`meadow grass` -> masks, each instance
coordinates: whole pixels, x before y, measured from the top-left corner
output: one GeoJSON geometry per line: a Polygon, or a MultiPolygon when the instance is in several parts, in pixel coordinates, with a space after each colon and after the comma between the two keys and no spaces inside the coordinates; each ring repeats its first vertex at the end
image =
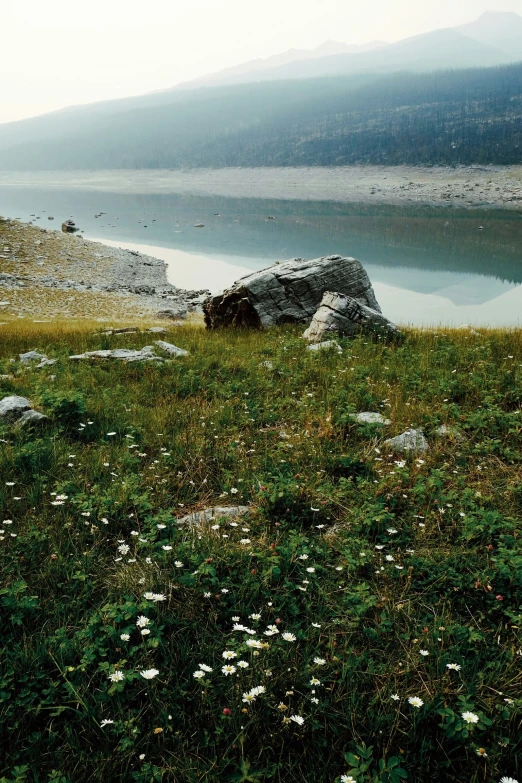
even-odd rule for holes
{"type": "Polygon", "coordinates": [[[51,419],[38,433],[0,426],[0,603],[3,633],[0,667],[1,783],[111,781],[212,783],[249,781],[393,783],[430,780],[478,783],[521,774],[522,471],[522,340],[521,331],[409,330],[404,344],[387,346],[364,338],[341,342],[344,351],[308,352],[296,327],[260,332],[206,332],[195,325],[174,329],[165,337],[191,354],[163,365],[69,362],[69,354],[100,348],[144,346],[153,335],[101,335],[98,324],[29,324],[20,319],[0,328],[0,397],[22,394],[51,419]],[[195,527],[177,524],[177,518],[207,505],[250,505],[249,515],[237,520],[223,518],[195,527]],[[406,456],[390,453],[383,441],[411,427],[422,427],[431,446],[426,454],[406,456]],[[54,366],[37,369],[21,364],[17,355],[32,348],[59,360],[54,366]],[[352,413],[376,410],[392,421],[389,426],[356,424],[352,413]],[[435,433],[442,423],[458,430],[442,436],[435,433]]]}

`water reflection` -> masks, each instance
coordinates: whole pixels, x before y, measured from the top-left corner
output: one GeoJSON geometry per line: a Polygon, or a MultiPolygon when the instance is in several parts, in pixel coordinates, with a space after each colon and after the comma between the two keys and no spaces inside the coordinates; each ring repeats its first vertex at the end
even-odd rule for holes
{"type": "Polygon", "coordinates": [[[494,210],[459,211],[450,209],[359,205],[319,202],[241,199],[170,194],[136,195],[66,190],[1,186],[0,191],[0,214],[28,220],[32,213],[37,224],[55,228],[70,215],[85,230],[84,236],[131,246],[168,260],[170,281],[183,287],[220,289],[245,273],[268,265],[274,261],[299,256],[307,258],[333,253],[356,256],[365,264],[387,314],[403,323],[486,323],[512,325],[520,322],[520,291],[517,287],[522,281],[522,215],[494,210]],[[46,220],[50,213],[57,219],[52,224],[46,220]]]}

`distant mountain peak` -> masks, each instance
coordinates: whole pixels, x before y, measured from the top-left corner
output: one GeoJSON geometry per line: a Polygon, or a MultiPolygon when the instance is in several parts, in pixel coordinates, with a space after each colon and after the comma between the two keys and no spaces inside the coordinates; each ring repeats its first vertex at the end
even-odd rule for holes
{"type": "Polygon", "coordinates": [[[455,30],[480,43],[492,46],[506,53],[513,60],[522,60],[522,16],[514,12],[508,11],[486,11],[474,21],[454,28],[455,30]]]}

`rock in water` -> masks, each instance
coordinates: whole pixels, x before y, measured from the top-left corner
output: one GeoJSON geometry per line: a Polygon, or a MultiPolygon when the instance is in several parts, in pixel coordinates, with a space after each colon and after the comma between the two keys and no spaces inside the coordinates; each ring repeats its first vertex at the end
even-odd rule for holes
{"type": "Polygon", "coordinates": [[[23,397],[15,395],[4,397],[0,402],[0,419],[10,422],[19,419],[26,411],[31,410],[32,406],[29,400],[23,397]]]}
{"type": "Polygon", "coordinates": [[[75,225],[74,221],[70,220],[67,220],[62,224],[61,229],[62,227],[62,232],[67,233],[74,233],[79,231],[80,229],[75,225]]]}
{"type": "Polygon", "coordinates": [[[402,334],[397,327],[377,310],[364,304],[360,300],[342,293],[326,291],[309,327],[304,333],[304,337],[313,343],[319,343],[323,341],[334,333],[344,336],[353,336],[363,332],[373,332],[389,338],[401,338],[402,334]]]}
{"type": "Polygon", "coordinates": [[[380,314],[380,309],[368,276],[360,262],[355,259],[334,255],[308,261],[296,259],[275,265],[242,278],[229,289],[217,295],[208,297],[203,304],[206,327],[212,329],[226,326],[260,328],[291,322],[308,322],[319,307],[325,291],[334,290],[345,294],[380,314]]]}

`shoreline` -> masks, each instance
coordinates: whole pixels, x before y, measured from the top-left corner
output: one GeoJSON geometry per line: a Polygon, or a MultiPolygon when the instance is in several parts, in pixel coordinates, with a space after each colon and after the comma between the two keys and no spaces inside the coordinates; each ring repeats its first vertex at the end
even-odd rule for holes
{"type": "Polygon", "coordinates": [[[190,313],[197,311],[203,292],[178,288],[167,281],[166,262],[138,252],[110,246],[84,238],[77,234],[67,234],[0,217],[0,323],[5,318],[40,317],[88,318],[103,321],[177,318],[183,319],[190,313]]]}
{"type": "Polygon", "coordinates": [[[390,167],[378,166],[278,168],[249,168],[173,170],[152,169],[144,170],[0,172],[0,186],[80,190],[144,195],[173,193],[244,198],[323,201],[350,203],[436,206],[462,209],[495,208],[522,211],[522,165],[516,166],[472,166],[455,168],[443,167],[390,167]]]}

